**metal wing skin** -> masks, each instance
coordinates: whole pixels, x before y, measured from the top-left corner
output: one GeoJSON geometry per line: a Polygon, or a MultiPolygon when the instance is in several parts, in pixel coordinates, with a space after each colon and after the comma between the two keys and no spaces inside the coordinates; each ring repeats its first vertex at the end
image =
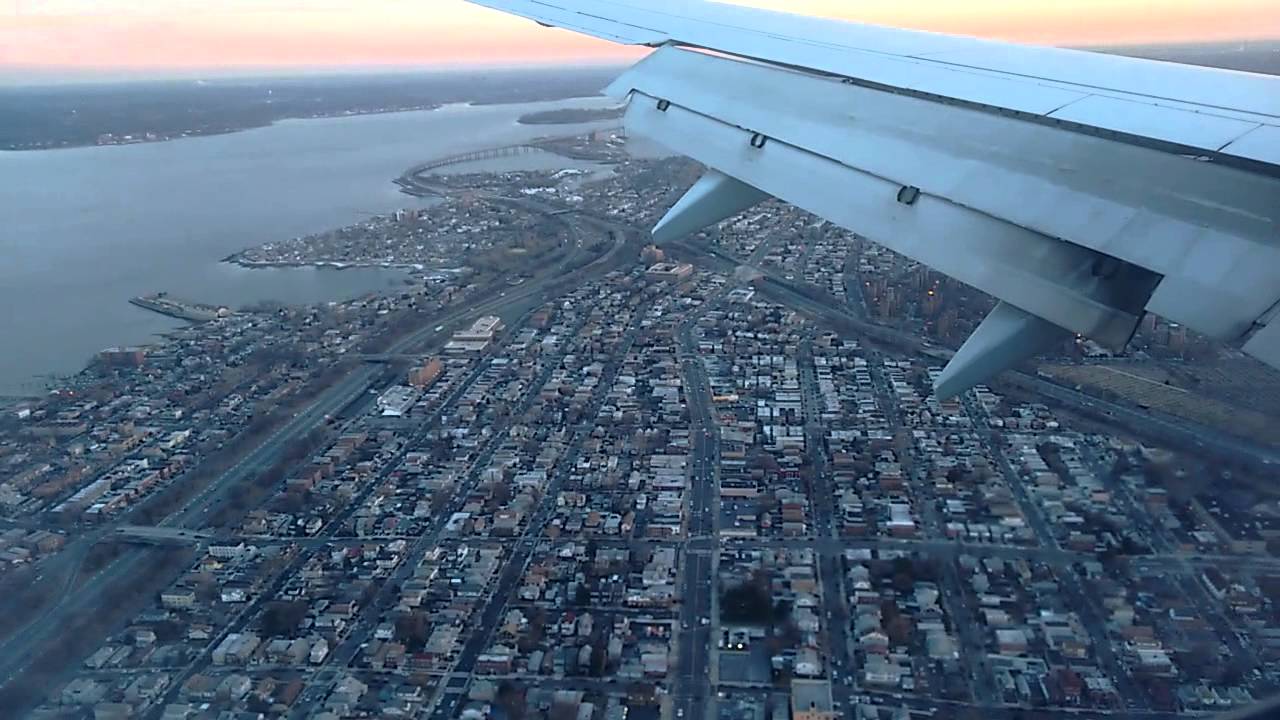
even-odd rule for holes
{"type": "Polygon", "coordinates": [[[480,4],[617,42],[658,48],[611,85],[610,94],[630,99],[626,126],[706,165],[710,171],[653,231],[662,242],[722,220],[769,196],[778,197],[973,286],[1001,301],[939,376],[935,390],[951,397],[1076,332],[1118,350],[1129,341],[1145,311],[1153,313],[1230,343],[1276,368],[1280,361],[1280,78],[1058,49],[1039,48],[831,21],[691,0],[472,0],[480,4]]]}

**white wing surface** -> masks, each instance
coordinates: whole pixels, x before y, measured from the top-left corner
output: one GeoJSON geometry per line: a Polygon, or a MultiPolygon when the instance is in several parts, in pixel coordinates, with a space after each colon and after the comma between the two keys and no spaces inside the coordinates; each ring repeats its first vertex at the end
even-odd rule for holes
{"type": "Polygon", "coordinates": [[[1059,49],[1040,48],[831,21],[692,0],[472,0],[483,5],[621,43],[658,48],[615,82],[610,93],[630,99],[626,126],[704,164],[711,171],[654,231],[660,241],[704,227],[770,195],[790,202],[997,297],[1002,302],[961,349],[938,381],[938,394],[952,396],[1075,332],[1117,349],[1126,345],[1147,310],[1241,348],[1276,368],[1280,363],[1280,78],[1059,49]]]}

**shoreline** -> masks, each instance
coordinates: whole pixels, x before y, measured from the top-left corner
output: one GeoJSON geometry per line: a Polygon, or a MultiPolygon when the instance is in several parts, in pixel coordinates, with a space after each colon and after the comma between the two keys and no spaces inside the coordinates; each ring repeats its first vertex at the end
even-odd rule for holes
{"type": "Polygon", "coordinates": [[[42,399],[43,395],[33,395],[25,396],[9,394],[0,395],[0,410],[8,411],[19,405],[36,400],[42,399]]]}
{"type": "Polygon", "coordinates": [[[393,270],[409,272],[426,270],[426,266],[416,263],[390,263],[351,261],[317,260],[313,261],[297,260],[251,260],[240,257],[251,248],[224,257],[220,262],[252,270],[261,269],[320,269],[340,271],[352,269],[368,269],[393,270]]]}
{"type": "MultiPolygon", "coordinates": [[[[286,122],[317,120],[327,120],[421,112],[434,112],[452,109],[477,108],[584,100],[598,100],[601,96],[596,96],[553,98],[513,103],[505,102],[464,101],[428,104],[420,106],[390,109],[375,109],[302,116],[287,116],[274,119],[269,122],[238,127],[200,130],[183,130],[176,134],[150,139],[144,138],[118,142],[99,143],[90,141],[32,147],[0,146],[0,153],[21,153],[158,144],[198,138],[223,136],[273,127],[286,122]]],[[[525,123],[517,121],[520,125],[544,125],[548,126],[582,124],[571,121],[556,123],[525,123]]]]}
{"type": "Polygon", "coordinates": [[[306,116],[293,116],[277,118],[269,122],[232,128],[223,128],[204,130],[185,130],[175,135],[145,139],[139,139],[117,142],[84,142],[33,147],[20,147],[0,146],[0,152],[21,153],[95,148],[122,147],[157,144],[200,138],[230,135],[273,127],[283,122],[315,120],[328,120],[357,117],[415,112],[434,112],[450,106],[454,103],[397,109],[347,112],[306,116]]]}
{"type": "MultiPolygon", "coordinates": [[[[224,257],[221,262],[249,269],[271,269],[304,268],[342,270],[361,269],[395,270],[407,272],[423,272],[429,269],[420,263],[404,263],[332,260],[253,260],[243,257],[258,248],[248,247],[224,257]]],[[[501,147],[478,150],[461,156],[444,157],[416,164],[391,181],[400,188],[400,192],[413,197],[446,199],[449,195],[449,188],[431,186],[422,180],[421,176],[431,171],[454,165],[474,162],[477,158],[490,152],[507,149],[501,147]]],[[[526,148],[569,160],[591,162],[604,167],[607,163],[598,159],[575,158],[545,146],[544,144],[573,137],[569,136],[539,138],[518,146],[506,146],[526,148]]],[[[565,125],[585,124],[577,122],[569,122],[565,125]]],[[[466,106],[476,106],[474,102],[466,106]]]]}
{"type": "Polygon", "coordinates": [[[594,109],[590,108],[566,108],[553,110],[537,111],[524,114],[517,119],[518,124],[528,126],[553,126],[583,124],[601,122],[621,121],[625,114],[626,104],[620,106],[594,109]]]}
{"type": "MultiPolygon", "coordinates": [[[[84,369],[88,359],[105,347],[143,345],[157,341],[157,335],[181,325],[129,304],[127,299],[167,287],[175,293],[221,301],[234,308],[261,301],[320,303],[354,299],[368,292],[397,293],[433,274],[436,263],[425,257],[347,257],[325,253],[263,256],[243,252],[256,248],[259,242],[291,237],[296,229],[277,231],[274,217],[262,224],[271,230],[229,242],[220,237],[206,242],[216,250],[197,262],[166,257],[177,270],[176,278],[193,279],[192,283],[170,277],[158,286],[152,274],[119,283],[118,292],[95,294],[111,323],[83,320],[94,313],[66,311],[66,327],[89,325],[88,332],[67,332],[49,340],[35,336],[40,343],[5,365],[0,389],[7,395],[38,398],[46,393],[46,373],[72,377],[84,369]],[[263,269],[279,272],[248,272],[263,269]],[[196,265],[207,269],[187,270],[196,265]]],[[[310,128],[332,126],[323,136],[367,142],[388,159],[377,173],[365,172],[369,163],[358,161],[343,173],[366,179],[355,190],[350,212],[325,212],[338,218],[315,225],[317,232],[333,231],[363,219],[355,208],[370,207],[381,214],[428,205],[398,194],[390,181],[417,157],[430,157],[457,149],[457,141],[441,135],[421,148],[395,150],[368,133],[389,123],[395,128],[392,139],[419,133],[414,127],[469,128],[472,109],[455,104],[449,110],[416,114],[392,113],[349,120],[331,119],[316,123],[301,119],[280,123],[274,131],[287,138],[312,134],[310,128]]],[[[55,154],[1,155],[19,161],[26,158],[43,169],[45,162],[90,167],[107,157],[150,158],[154,153],[201,158],[209,153],[201,147],[211,142],[236,148],[257,148],[265,132],[226,135],[225,139],[109,151],[55,154]]],[[[497,145],[537,134],[511,129],[517,116],[530,108],[526,103],[485,111],[483,143],[497,145]]],[[[143,233],[167,237],[165,248],[179,243],[172,228],[143,227],[143,233]]],[[[18,338],[34,331],[31,325],[13,322],[18,338]]],[[[153,158],[128,164],[148,169],[160,160],[153,158]]],[[[531,107],[558,107],[566,103],[553,101],[531,107]]],[[[320,183],[322,192],[334,183],[320,183]]],[[[340,201],[348,202],[345,188],[340,201]]]]}

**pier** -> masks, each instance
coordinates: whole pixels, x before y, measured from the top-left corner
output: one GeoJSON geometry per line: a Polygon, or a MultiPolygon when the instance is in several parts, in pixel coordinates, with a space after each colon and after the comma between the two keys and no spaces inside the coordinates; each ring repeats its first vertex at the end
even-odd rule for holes
{"type": "Polygon", "coordinates": [[[208,322],[231,314],[227,308],[213,306],[181,300],[162,292],[152,295],[137,297],[130,299],[130,304],[164,315],[189,322],[197,323],[208,322]]]}

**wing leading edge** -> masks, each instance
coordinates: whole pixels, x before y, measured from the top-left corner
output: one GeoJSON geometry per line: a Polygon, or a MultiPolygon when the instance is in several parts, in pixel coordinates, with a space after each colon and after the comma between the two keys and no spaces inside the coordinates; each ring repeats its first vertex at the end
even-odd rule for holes
{"type": "Polygon", "coordinates": [[[475,0],[481,4],[618,42],[660,48],[613,83],[610,94],[630,98],[627,127],[711,168],[654,232],[659,239],[708,226],[769,195],[781,198],[993,295],[1001,301],[939,377],[935,390],[950,397],[1076,332],[1118,349],[1126,344],[1146,310],[1228,342],[1280,369],[1280,79],[1077,52],[1034,48],[825,21],[700,2],[631,3],[602,0],[475,0]]]}

